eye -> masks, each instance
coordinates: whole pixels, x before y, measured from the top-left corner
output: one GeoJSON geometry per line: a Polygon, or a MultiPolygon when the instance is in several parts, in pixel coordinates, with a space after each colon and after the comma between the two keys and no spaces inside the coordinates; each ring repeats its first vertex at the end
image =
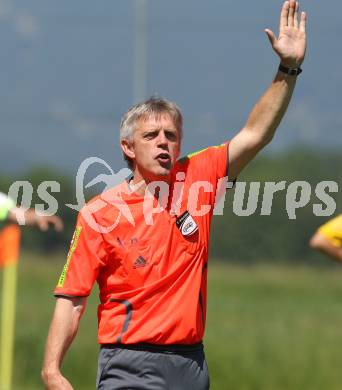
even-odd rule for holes
{"type": "Polygon", "coordinates": [[[171,141],[177,141],[177,133],[172,131],[165,131],[165,136],[171,141]]]}
{"type": "Polygon", "coordinates": [[[154,131],[150,131],[152,132],[148,132],[144,134],[144,139],[149,140],[153,139],[154,138],[158,135],[158,132],[154,131]]]}

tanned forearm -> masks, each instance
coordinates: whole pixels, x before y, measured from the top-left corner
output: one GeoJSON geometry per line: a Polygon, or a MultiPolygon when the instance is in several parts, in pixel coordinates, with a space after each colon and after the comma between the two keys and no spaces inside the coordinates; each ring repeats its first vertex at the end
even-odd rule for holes
{"type": "Polygon", "coordinates": [[[270,142],[287,109],[295,87],[297,77],[288,75],[279,71],[278,72],[274,80],[274,81],[255,105],[250,114],[243,130],[252,132],[256,143],[261,144],[266,144],[270,142]]]}
{"type": "Polygon", "coordinates": [[[278,71],[272,83],[255,105],[248,117],[246,124],[234,138],[230,141],[230,179],[235,179],[239,173],[252,159],[255,155],[271,141],[287,109],[293,93],[296,83],[297,76],[290,76],[278,71]]]}
{"type": "Polygon", "coordinates": [[[51,390],[68,390],[72,389],[71,384],[61,375],[61,367],[64,356],[71,344],[77,332],[80,319],[85,309],[86,303],[86,298],[58,298],[56,304],[54,315],[51,324],[46,344],[44,362],[42,372],[42,378],[46,389],[51,390]]]}

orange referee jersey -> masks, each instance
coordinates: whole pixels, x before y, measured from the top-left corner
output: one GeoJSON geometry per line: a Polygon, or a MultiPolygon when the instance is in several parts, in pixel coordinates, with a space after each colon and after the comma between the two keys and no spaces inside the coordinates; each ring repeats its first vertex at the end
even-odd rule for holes
{"type": "Polygon", "coordinates": [[[100,302],[98,309],[98,338],[100,344],[113,343],[191,344],[201,341],[204,335],[206,312],[207,266],[210,225],[216,195],[217,181],[227,175],[228,143],[215,147],[211,147],[179,160],[173,169],[168,200],[157,212],[149,212],[154,210],[155,203],[148,204],[145,198],[132,193],[126,181],[92,200],[80,212],[67,260],[55,290],[55,296],[88,296],[95,281],[99,284],[100,302]]]}

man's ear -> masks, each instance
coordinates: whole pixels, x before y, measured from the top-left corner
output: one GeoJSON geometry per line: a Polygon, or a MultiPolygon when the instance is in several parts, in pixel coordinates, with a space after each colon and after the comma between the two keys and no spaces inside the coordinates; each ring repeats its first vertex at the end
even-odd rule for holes
{"type": "Polygon", "coordinates": [[[122,139],[120,142],[123,153],[131,159],[133,159],[135,158],[135,154],[133,146],[133,143],[126,139],[122,139]]]}

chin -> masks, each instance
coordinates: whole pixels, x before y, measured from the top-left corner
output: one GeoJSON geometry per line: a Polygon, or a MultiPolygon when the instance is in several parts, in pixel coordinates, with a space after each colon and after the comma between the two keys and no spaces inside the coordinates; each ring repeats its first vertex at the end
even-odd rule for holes
{"type": "Polygon", "coordinates": [[[169,178],[171,174],[171,169],[164,168],[160,168],[162,169],[159,169],[154,172],[153,171],[154,180],[160,180],[158,179],[164,180],[169,178]]]}
{"type": "Polygon", "coordinates": [[[167,176],[171,174],[173,164],[169,163],[170,164],[165,164],[164,166],[160,165],[155,171],[155,174],[158,176],[167,176]]]}
{"type": "Polygon", "coordinates": [[[158,180],[164,181],[168,181],[171,176],[172,168],[173,164],[168,164],[167,166],[163,166],[158,164],[158,166],[149,167],[149,169],[144,170],[143,176],[150,181],[160,181],[158,180]]]}
{"type": "Polygon", "coordinates": [[[171,170],[164,170],[160,172],[158,172],[155,176],[158,178],[159,177],[164,179],[170,176],[171,172],[171,170]]]}

